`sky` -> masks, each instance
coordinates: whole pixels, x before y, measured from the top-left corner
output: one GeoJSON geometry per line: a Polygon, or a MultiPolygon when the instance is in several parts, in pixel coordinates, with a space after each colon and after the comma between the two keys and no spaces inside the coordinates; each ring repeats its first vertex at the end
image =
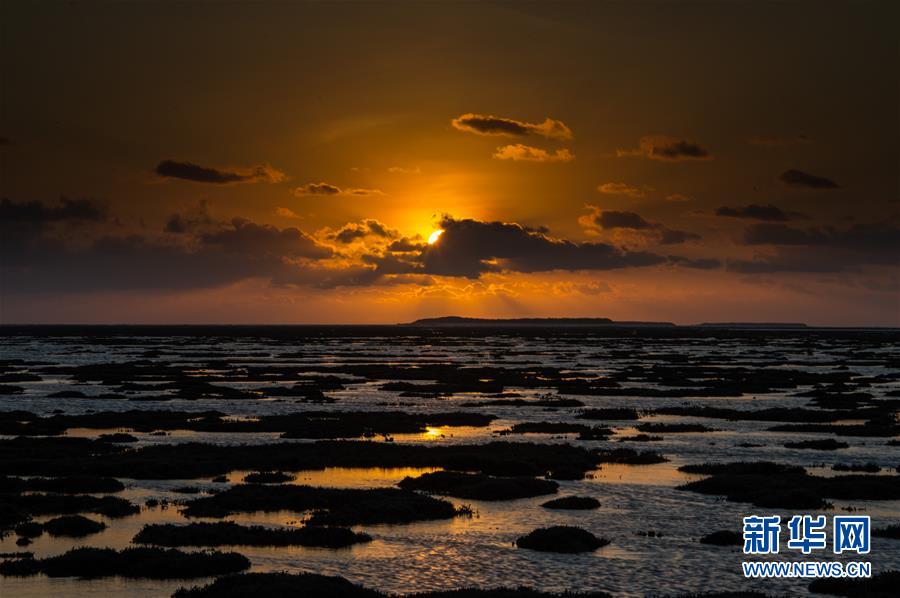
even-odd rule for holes
{"type": "Polygon", "coordinates": [[[443,315],[482,317],[586,317],[675,322],[803,322],[819,325],[900,325],[900,6],[895,2],[710,1],[566,2],[177,2],[129,0],[101,2],[3,0],[0,17],[0,323],[392,323],[443,315]]]}

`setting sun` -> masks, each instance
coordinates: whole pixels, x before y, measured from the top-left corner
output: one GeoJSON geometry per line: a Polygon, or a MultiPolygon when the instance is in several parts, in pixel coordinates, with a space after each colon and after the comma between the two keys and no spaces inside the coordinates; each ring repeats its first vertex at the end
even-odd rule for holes
{"type": "Polygon", "coordinates": [[[430,246],[436,243],[444,232],[441,228],[432,232],[428,238],[427,242],[430,246]]]}

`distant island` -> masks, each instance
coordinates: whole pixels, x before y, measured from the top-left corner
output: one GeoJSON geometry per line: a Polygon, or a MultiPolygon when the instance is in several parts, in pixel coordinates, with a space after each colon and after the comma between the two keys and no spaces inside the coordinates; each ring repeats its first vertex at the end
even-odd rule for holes
{"type": "Polygon", "coordinates": [[[809,327],[804,323],[792,323],[788,322],[784,323],[755,323],[733,322],[727,322],[723,323],[703,323],[696,325],[700,327],[719,328],[746,328],[775,329],[804,329],[809,327]]]}
{"type": "Polygon", "coordinates": [[[675,323],[667,322],[616,321],[607,318],[518,318],[508,319],[474,318],[455,316],[444,316],[446,317],[427,318],[416,320],[406,325],[419,326],[449,327],[456,326],[505,326],[528,327],[596,327],[600,326],[611,327],[675,327],[675,323]]]}
{"type": "MultiPolygon", "coordinates": [[[[426,327],[579,327],[622,327],[626,328],[643,327],[656,327],[673,328],[679,326],[670,322],[636,321],[616,321],[609,318],[598,317],[592,318],[513,318],[509,319],[475,318],[456,316],[439,317],[419,319],[402,325],[426,327]]],[[[732,322],[716,323],[712,322],[686,326],[687,327],[741,329],[804,329],[809,327],[803,323],[774,323],[732,322]]]]}

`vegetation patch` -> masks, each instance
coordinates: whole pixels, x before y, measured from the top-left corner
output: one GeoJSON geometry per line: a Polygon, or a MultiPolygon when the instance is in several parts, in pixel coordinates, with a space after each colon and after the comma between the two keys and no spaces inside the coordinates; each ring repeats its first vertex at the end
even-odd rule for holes
{"type": "Polygon", "coordinates": [[[661,441],[664,439],[662,436],[652,435],[642,433],[632,436],[628,436],[619,438],[618,442],[646,442],[661,441]]]}
{"type": "Polygon", "coordinates": [[[110,517],[123,517],[138,513],[141,509],[136,505],[124,499],[109,496],[99,497],[87,495],[24,494],[19,495],[0,495],[0,504],[5,503],[5,507],[11,509],[32,515],[56,515],[82,513],[93,513],[110,517]]]}
{"type": "Polygon", "coordinates": [[[598,463],[609,463],[639,465],[656,464],[666,462],[669,460],[658,452],[650,451],[638,451],[628,448],[619,448],[621,449],[601,450],[594,451],[594,455],[598,463]]]}
{"type": "Polygon", "coordinates": [[[831,439],[824,439],[820,440],[809,440],[790,443],[785,443],[783,447],[793,449],[824,450],[828,451],[849,448],[849,444],[831,439]]]}
{"type": "Polygon", "coordinates": [[[872,530],[872,535],[876,537],[882,537],[894,539],[900,539],[900,523],[897,523],[886,526],[887,527],[876,528],[872,530]]]}
{"type": "Polygon", "coordinates": [[[260,526],[246,526],[231,522],[217,522],[215,523],[193,523],[185,525],[167,524],[157,524],[145,525],[133,539],[134,544],[149,544],[166,547],[244,545],[251,546],[296,546],[340,548],[371,541],[371,537],[367,534],[354,532],[348,528],[311,526],[295,528],[271,528],[260,526]]]}
{"type": "Polygon", "coordinates": [[[694,433],[716,431],[702,424],[680,423],[647,422],[637,425],[636,429],[642,432],[655,434],[666,433],[694,433]]]}
{"type": "Polygon", "coordinates": [[[214,495],[195,499],[186,504],[183,513],[189,517],[223,517],[240,512],[270,512],[284,510],[298,512],[314,511],[308,525],[347,525],[408,522],[451,518],[459,514],[451,503],[415,492],[392,488],[358,489],[325,488],[300,485],[236,485],[214,495]]]}
{"type": "Polygon", "coordinates": [[[119,551],[113,549],[84,547],[71,550],[61,555],[42,559],[26,559],[6,560],[0,563],[0,576],[31,576],[43,573],[50,577],[65,577],[96,578],[114,576],[133,578],[166,579],[183,579],[221,575],[242,571],[250,567],[250,561],[242,555],[236,553],[210,552],[192,552],[188,553],[173,549],[147,548],[129,548],[119,551]]]}
{"type": "Polygon", "coordinates": [[[418,477],[408,477],[399,482],[398,486],[404,489],[425,491],[430,493],[470,499],[493,501],[517,499],[556,493],[559,486],[555,481],[525,477],[495,477],[477,473],[467,473],[448,471],[439,471],[425,474],[418,477]]]}
{"type": "Polygon", "coordinates": [[[808,587],[810,592],[856,598],[891,598],[897,596],[897,589],[900,584],[900,571],[884,571],[874,575],[870,578],[853,579],[845,578],[827,578],[817,579],[811,582],[808,587]]]}
{"type": "Polygon", "coordinates": [[[698,473],[704,475],[714,475],[727,473],[738,475],[756,474],[761,475],[795,473],[806,473],[806,470],[798,465],[786,465],[769,461],[737,461],[729,463],[702,463],[698,465],[683,465],[677,469],[686,473],[698,473]]]}
{"type": "Polygon", "coordinates": [[[856,472],[873,473],[877,473],[881,471],[881,467],[875,463],[855,464],[848,464],[839,463],[832,465],[832,471],[856,472]]]}
{"type": "MultiPolygon", "coordinates": [[[[218,578],[209,585],[179,589],[172,598],[244,598],[252,595],[265,596],[269,598],[294,598],[298,596],[314,596],[318,598],[388,598],[397,596],[356,585],[341,577],[304,573],[297,574],[279,573],[246,573],[218,578]]],[[[609,594],[598,591],[586,593],[549,593],[523,587],[515,588],[494,588],[490,589],[470,588],[442,591],[419,592],[405,595],[406,598],[610,598],[609,594]]]]}
{"type": "Polygon", "coordinates": [[[691,466],[686,466],[679,469],[692,473],[712,473],[711,477],[689,483],[678,487],[678,489],[713,495],[724,495],[729,502],[748,502],[760,507],[799,509],[815,509],[828,507],[827,499],[860,500],[891,500],[900,498],[900,476],[860,475],[835,476],[829,478],[809,475],[801,468],[762,462],[691,466]]]}
{"type": "Polygon", "coordinates": [[[90,476],[80,477],[32,478],[0,477],[0,492],[13,492],[34,491],[64,494],[86,494],[115,493],[124,490],[124,485],[114,478],[90,476]]]}
{"type": "Polygon", "coordinates": [[[743,535],[730,530],[719,530],[706,535],[700,538],[699,542],[702,544],[721,546],[743,546],[743,535]]]}
{"type": "Polygon", "coordinates": [[[758,462],[739,462],[694,464],[678,467],[679,471],[687,473],[708,475],[725,474],[745,475],[750,474],[766,475],[773,474],[806,473],[803,467],[764,461],[758,462]]]}
{"type": "Polygon", "coordinates": [[[254,472],[245,476],[243,480],[245,483],[264,484],[279,484],[294,481],[295,476],[279,471],[267,471],[263,472],[254,472]]]}
{"type": "Polygon", "coordinates": [[[602,505],[597,499],[590,497],[568,496],[544,502],[541,506],[548,509],[579,510],[590,510],[598,508],[602,505]]]}
{"type": "Polygon", "coordinates": [[[828,433],[840,436],[879,437],[896,437],[900,432],[900,425],[892,418],[881,418],[867,421],[863,424],[846,425],[842,424],[784,424],[771,427],[769,431],[782,432],[815,433],[828,433]]]}
{"type": "Polygon", "coordinates": [[[578,419],[597,420],[636,420],[640,417],[637,410],[628,408],[599,408],[597,409],[587,409],[577,415],[578,419]]]}
{"type": "Polygon", "coordinates": [[[125,433],[110,433],[106,434],[101,434],[98,438],[99,441],[113,443],[131,443],[138,442],[138,438],[131,434],[125,433]]]}
{"type": "Polygon", "coordinates": [[[321,575],[309,573],[292,574],[284,573],[247,573],[219,578],[207,585],[190,588],[183,588],[174,593],[172,598],[245,598],[249,596],[264,596],[268,598],[295,598],[299,596],[314,596],[318,598],[386,598],[385,594],[356,585],[342,577],[321,575]]]}
{"type": "MultiPolygon", "coordinates": [[[[142,479],[185,479],[208,478],[237,470],[274,470],[299,471],[323,469],[327,467],[439,467],[452,470],[473,471],[502,476],[549,476],[554,478],[577,479],[604,459],[605,454],[566,444],[495,442],[471,445],[419,445],[378,442],[342,441],[323,441],[308,443],[280,443],[257,445],[219,445],[189,442],[177,444],[150,445],[130,450],[118,446],[82,438],[19,438],[0,440],[0,465],[7,474],[30,475],[66,475],[73,471],[88,475],[123,477],[142,479]]],[[[609,452],[621,456],[628,454],[627,450],[609,452]]]]}
{"type": "Polygon", "coordinates": [[[580,528],[568,526],[553,526],[545,528],[538,528],[528,534],[517,539],[515,544],[520,548],[548,552],[573,553],[589,552],[611,543],[608,539],[595,537],[592,533],[580,528]]]}

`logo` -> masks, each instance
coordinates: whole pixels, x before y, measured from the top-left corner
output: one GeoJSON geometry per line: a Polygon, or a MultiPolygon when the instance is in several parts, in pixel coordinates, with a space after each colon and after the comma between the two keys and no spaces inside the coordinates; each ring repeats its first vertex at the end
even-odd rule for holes
{"type": "MultiPolygon", "coordinates": [[[[745,577],[810,577],[814,578],[823,577],[846,578],[871,577],[871,562],[809,561],[744,561],[742,565],[745,577]]],[[[807,556],[819,551],[824,551],[828,548],[827,519],[826,515],[795,515],[787,521],[787,540],[784,544],[786,551],[793,551],[807,556]]],[[[743,518],[743,553],[749,555],[770,555],[779,554],[782,523],[779,515],[751,515],[743,518]]],[[[832,520],[831,548],[834,555],[853,553],[862,555],[870,553],[871,520],[869,516],[834,516],[832,520]]]]}

